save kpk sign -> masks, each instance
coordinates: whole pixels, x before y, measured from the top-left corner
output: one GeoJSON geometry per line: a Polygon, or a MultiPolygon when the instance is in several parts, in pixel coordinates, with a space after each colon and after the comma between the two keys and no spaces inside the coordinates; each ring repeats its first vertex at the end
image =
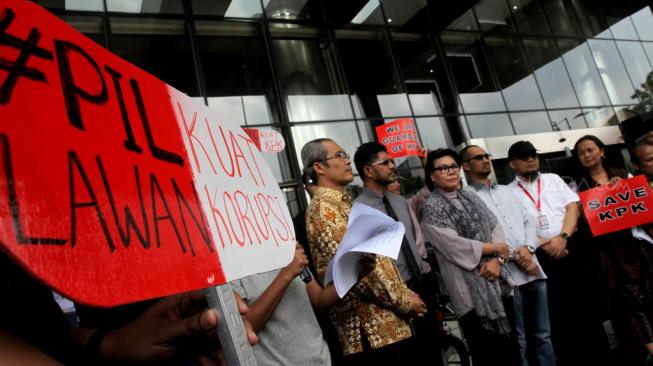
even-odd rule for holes
{"type": "Polygon", "coordinates": [[[252,139],[234,122],[221,120],[207,107],[111,53],[32,2],[4,0],[0,2],[0,248],[35,275],[66,296],[90,305],[109,306],[207,287],[286,265],[294,255],[295,235],[283,193],[252,139]]]}

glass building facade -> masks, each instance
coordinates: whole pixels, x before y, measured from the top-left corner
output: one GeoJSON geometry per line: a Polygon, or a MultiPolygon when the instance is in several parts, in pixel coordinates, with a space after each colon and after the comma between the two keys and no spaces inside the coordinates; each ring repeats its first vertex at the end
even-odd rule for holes
{"type": "MultiPolygon", "coordinates": [[[[300,149],[307,141],[320,137],[331,137],[352,154],[362,142],[375,140],[374,127],[399,118],[414,118],[422,144],[431,149],[457,145],[474,139],[586,129],[614,125],[620,118],[623,109],[637,104],[632,96],[653,69],[653,15],[648,0],[461,0],[453,2],[414,0],[41,0],[37,2],[106,48],[142,68],[190,96],[201,99],[224,117],[242,125],[274,129],[283,135],[287,144],[284,153],[264,155],[286,196],[293,215],[307,204],[300,183],[300,149]]],[[[408,174],[420,175],[419,162],[408,159],[401,167],[408,174]]]]}

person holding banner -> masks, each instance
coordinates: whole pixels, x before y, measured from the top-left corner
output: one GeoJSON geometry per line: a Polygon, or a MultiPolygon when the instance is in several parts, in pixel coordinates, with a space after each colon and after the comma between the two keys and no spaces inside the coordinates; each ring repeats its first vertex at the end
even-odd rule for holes
{"type": "MultiPolygon", "coordinates": [[[[360,278],[357,283],[330,311],[332,321],[337,330],[346,365],[366,365],[375,366],[387,364],[410,364],[414,354],[411,328],[408,319],[415,317],[423,317],[426,311],[426,307],[417,294],[410,290],[400,276],[396,267],[390,258],[376,255],[375,268],[368,274],[360,278]]],[[[321,138],[309,142],[302,147],[301,154],[304,170],[317,184],[314,196],[307,211],[306,217],[309,246],[320,278],[323,279],[329,263],[334,256],[339,244],[347,229],[348,219],[352,205],[350,196],[345,193],[345,186],[354,180],[350,157],[333,139],[321,138]]]]}
{"type": "MultiPolygon", "coordinates": [[[[646,241],[635,239],[628,229],[593,237],[587,221],[583,217],[579,223],[578,235],[584,237],[586,243],[592,243],[590,257],[595,260],[595,278],[599,279],[601,288],[606,292],[606,306],[618,342],[619,356],[619,364],[630,365],[641,365],[645,362],[647,354],[653,350],[653,246],[646,241]]],[[[581,174],[577,181],[578,190],[582,191],[611,184],[628,177],[628,171],[606,158],[605,144],[594,135],[587,135],[580,138],[573,148],[581,167],[581,174]]]]}
{"type": "Polygon", "coordinates": [[[555,366],[555,357],[550,335],[550,328],[547,295],[546,277],[537,259],[535,248],[538,243],[536,228],[536,219],[521,204],[510,187],[496,184],[488,178],[492,171],[491,157],[484,149],[476,145],[469,145],[460,152],[469,185],[465,189],[475,192],[495,216],[506,234],[506,239],[513,255],[507,264],[507,268],[516,286],[513,299],[516,331],[521,354],[522,366],[534,365],[547,366],[555,366]]]}
{"type": "Polygon", "coordinates": [[[520,365],[519,348],[513,331],[512,300],[512,280],[504,265],[509,259],[509,247],[506,243],[503,231],[496,218],[475,193],[459,189],[461,160],[458,154],[450,149],[439,149],[429,153],[425,167],[425,176],[433,182],[435,188],[424,204],[422,227],[425,236],[436,249],[436,256],[452,305],[470,349],[474,366],[495,365],[520,365]]]}
{"type": "MultiPolygon", "coordinates": [[[[138,317],[119,329],[109,331],[75,327],[69,325],[63,313],[54,300],[50,289],[28,274],[0,250],[0,292],[3,296],[0,306],[0,358],[2,364],[17,365],[79,365],[166,364],[180,356],[179,351],[191,344],[209,345],[202,339],[214,333],[219,320],[214,310],[207,309],[203,290],[166,297],[156,302],[138,317]]],[[[205,365],[218,365],[220,360],[214,352],[184,356],[200,360],[205,365]]],[[[246,321],[247,335],[251,344],[256,343],[257,337],[246,321]]],[[[204,352],[208,349],[218,350],[218,339],[213,336],[206,339],[215,347],[203,348],[204,352]]],[[[248,310],[244,302],[238,301],[240,315],[245,315],[248,310]]]]}
{"type": "Polygon", "coordinates": [[[536,225],[539,241],[536,245],[539,260],[548,278],[547,285],[552,340],[559,365],[578,365],[582,364],[603,365],[612,364],[609,343],[602,324],[602,320],[596,309],[600,301],[590,285],[593,281],[589,273],[586,260],[582,260],[582,250],[590,244],[576,238],[570,239],[575,234],[580,212],[578,205],[579,196],[556,174],[540,173],[540,160],[536,149],[529,141],[519,141],[510,146],[508,153],[509,164],[516,174],[515,180],[510,184],[514,194],[531,215],[537,218],[536,225]]]}

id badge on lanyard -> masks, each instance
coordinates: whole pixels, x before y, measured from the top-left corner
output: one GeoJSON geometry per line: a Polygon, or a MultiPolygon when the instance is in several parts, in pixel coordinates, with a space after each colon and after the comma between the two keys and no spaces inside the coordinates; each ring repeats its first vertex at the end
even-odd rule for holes
{"type": "Polygon", "coordinates": [[[538,176],[537,195],[537,202],[533,197],[528,190],[527,191],[519,181],[518,185],[526,195],[529,199],[536,207],[538,211],[538,227],[540,231],[548,230],[550,228],[550,224],[547,216],[542,212],[541,205],[541,176],[538,176]]]}

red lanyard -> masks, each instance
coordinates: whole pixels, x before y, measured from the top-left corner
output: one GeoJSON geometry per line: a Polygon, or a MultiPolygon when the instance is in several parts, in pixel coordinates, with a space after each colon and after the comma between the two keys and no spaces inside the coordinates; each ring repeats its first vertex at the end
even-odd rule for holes
{"type": "Polygon", "coordinates": [[[538,197],[536,202],[528,190],[526,190],[520,182],[517,183],[518,185],[526,195],[535,205],[538,211],[541,212],[541,177],[538,177],[537,193],[538,197]]]}

